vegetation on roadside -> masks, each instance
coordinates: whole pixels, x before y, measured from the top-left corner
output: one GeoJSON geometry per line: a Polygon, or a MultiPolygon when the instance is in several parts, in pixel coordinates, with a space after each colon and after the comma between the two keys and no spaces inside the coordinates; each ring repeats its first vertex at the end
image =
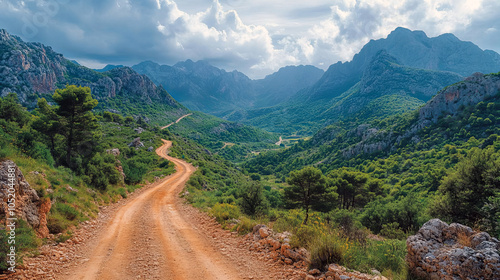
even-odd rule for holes
{"type": "MultiPolygon", "coordinates": [[[[166,160],[160,158],[152,151],[148,151],[148,145],[154,148],[161,145],[161,137],[155,132],[156,128],[150,127],[145,123],[133,118],[107,112],[95,115],[91,110],[97,102],[90,96],[89,88],[79,88],[72,85],[55,93],[55,104],[51,105],[44,99],[40,99],[35,110],[29,112],[19,104],[16,95],[12,94],[0,99],[0,159],[12,159],[21,170],[30,185],[42,200],[50,198],[52,206],[47,218],[47,226],[51,234],[57,235],[56,242],[61,242],[71,237],[71,228],[86,220],[96,217],[100,206],[115,202],[124,197],[145,183],[154,181],[156,177],[164,176],[174,172],[173,164],[166,160]],[[129,145],[137,136],[146,146],[137,148],[129,145]],[[112,154],[113,149],[120,153],[112,154]]],[[[19,257],[31,253],[42,241],[35,236],[34,231],[28,224],[24,223],[16,234],[22,245],[17,246],[19,257]]]]}

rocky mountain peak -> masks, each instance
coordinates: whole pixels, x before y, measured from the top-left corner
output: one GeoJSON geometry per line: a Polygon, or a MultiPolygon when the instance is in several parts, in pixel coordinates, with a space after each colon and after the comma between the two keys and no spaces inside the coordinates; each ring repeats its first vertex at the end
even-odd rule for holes
{"type": "Polygon", "coordinates": [[[10,34],[4,29],[0,29],[0,41],[5,41],[10,39],[10,34]]]}

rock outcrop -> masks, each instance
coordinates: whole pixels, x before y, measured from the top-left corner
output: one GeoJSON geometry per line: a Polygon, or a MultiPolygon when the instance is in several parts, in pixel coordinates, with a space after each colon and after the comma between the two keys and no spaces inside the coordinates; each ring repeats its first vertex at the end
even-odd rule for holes
{"type": "Polygon", "coordinates": [[[274,261],[298,267],[306,267],[308,260],[308,252],[304,249],[292,249],[289,243],[290,241],[291,233],[287,232],[281,233],[276,233],[271,229],[264,225],[261,224],[254,226],[252,233],[247,236],[254,241],[249,250],[258,250],[267,252],[274,261]]]}
{"type": "Polygon", "coordinates": [[[128,144],[129,147],[133,147],[137,148],[144,147],[144,143],[140,141],[140,137],[136,137],[138,138],[135,138],[132,142],[128,144]]]}
{"type": "Polygon", "coordinates": [[[423,107],[419,110],[419,120],[432,120],[433,122],[437,121],[438,117],[445,114],[455,115],[461,106],[473,105],[485,100],[486,98],[494,96],[500,93],[500,74],[492,74],[484,75],[480,73],[476,73],[471,76],[466,78],[464,81],[450,86],[440,92],[423,107]]]}
{"type": "Polygon", "coordinates": [[[416,235],[410,236],[407,240],[407,247],[408,253],[406,258],[410,271],[415,275],[422,278],[427,279],[500,279],[500,258],[499,254],[500,244],[498,240],[491,237],[487,232],[478,232],[474,231],[469,227],[455,223],[449,225],[438,219],[432,219],[423,225],[416,235]]]}
{"type": "Polygon", "coordinates": [[[33,188],[30,187],[23,174],[16,164],[10,160],[4,160],[0,162],[0,224],[4,225],[7,218],[11,216],[10,213],[9,203],[12,202],[8,200],[14,197],[14,217],[20,219],[27,221],[36,231],[38,236],[43,238],[49,236],[49,231],[47,227],[47,214],[51,207],[51,203],[50,199],[41,199],[33,188]],[[16,196],[9,195],[9,193],[13,194],[16,196]],[[15,180],[8,180],[12,178],[15,180]]]}

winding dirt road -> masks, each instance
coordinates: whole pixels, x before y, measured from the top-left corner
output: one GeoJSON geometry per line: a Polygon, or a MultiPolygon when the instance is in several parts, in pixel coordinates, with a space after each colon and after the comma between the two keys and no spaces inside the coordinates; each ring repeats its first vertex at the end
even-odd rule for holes
{"type": "Polygon", "coordinates": [[[148,189],[119,207],[111,217],[108,223],[94,239],[86,246],[88,248],[81,263],[73,265],[56,279],[63,279],[208,279],[251,279],[260,275],[248,276],[258,271],[266,273],[265,265],[255,260],[250,261],[233,258],[219,251],[200,228],[186,214],[181,208],[186,207],[178,196],[188,178],[196,170],[192,165],[184,161],[168,156],[167,151],[171,145],[170,141],[163,140],[165,144],[155,151],[158,155],[172,161],[175,165],[177,172],[148,189]]]}
{"type": "Polygon", "coordinates": [[[179,121],[186,117],[192,115],[192,113],[190,113],[185,115],[184,115],[177,119],[176,121],[169,124],[165,126],[161,127],[162,130],[169,127],[174,124],[181,122],[179,121]]]}

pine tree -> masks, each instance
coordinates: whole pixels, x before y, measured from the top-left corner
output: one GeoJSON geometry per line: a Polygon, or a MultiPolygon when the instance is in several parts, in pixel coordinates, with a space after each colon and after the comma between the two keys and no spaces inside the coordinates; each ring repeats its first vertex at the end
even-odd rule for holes
{"type": "MultiPolygon", "coordinates": [[[[93,132],[97,129],[98,125],[97,120],[91,110],[98,105],[97,100],[93,99],[91,95],[90,88],[86,87],[78,87],[73,85],[69,85],[64,89],[57,89],[53,96],[54,101],[59,105],[56,111],[57,115],[61,116],[60,122],[62,134],[64,135],[66,142],[65,148],[66,152],[66,165],[72,167],[72,158],[76,148],[86,142],[89,142],[93,137],[93,132]]],[[[88,154],[84,154],[81,156],[90,156],[91,151],[83,151],[88,154]]]]}
{"type": "Polygon", "coordinates": [[[285,197],[291,206],[302,206],[306,212],[305,221],[302,223],[307,224],[310,209],[316,209],[321,210],[330,202],[336,199],[336,194],[328,186],[326,178],[318,168],[312,167],[306,167],[298,171],[292,171],[289,176],[287,182],[290,186],[285,189],[285,197]]]}

